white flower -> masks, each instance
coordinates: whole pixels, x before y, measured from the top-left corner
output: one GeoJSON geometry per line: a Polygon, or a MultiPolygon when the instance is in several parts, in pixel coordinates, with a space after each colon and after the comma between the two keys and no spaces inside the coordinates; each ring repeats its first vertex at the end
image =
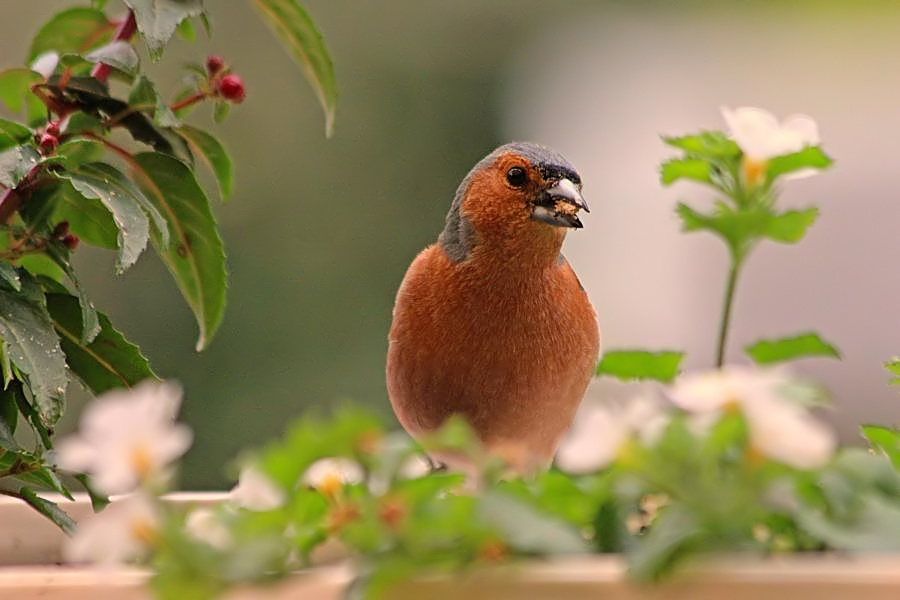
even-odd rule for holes
{"type": "Polygon", "coordinates": [[[68,562],[89,562],[108,567],[142,558],[146,555],[155,542],[161,522],[161,516],[158,508],[152,499],[142,493],[137,493],[130,496],[115,500],[104,510],[83,520],[74,535],[66,543],[63,549],[64,558],[68,562]]]}
{"type": "Polygon", "coordinates": [[[88,473],[94,486],[105,494],[118,494],[130,492],[143,482],[154,481],[162,477],[166,466],[179,457],[189,448],[192,440],[191,431],[186,425],[174,422],[181,400],[181,389],[177,384],[146,381],[129,390],[116,390],[105,393],[86,406],[79,422],[78,434],[62,439],[57,446],[58,465],[66,469],[88,473]]]}
{"type": "Polygon", "coordinates": [[[818,128],[816,122],[809,116],[798,114],[786,117],[780,124],[775,116],[763,109],[751,107],[740,107],[733,110],[722,106],[721,111],[734,140],[748,158],[759,161],[765,161],[774,157],[799,151],[808,146],[815,146],[819,144],[818,128]]]}
{"type": "Polygon", "coordinates": [[[634,437],[646,444],[653,444],[667,424],[669,419],[656,402],[643,398],[637,397],[622,407],[614,407],[606,405],[597,405],[584,408],[579,412],[571,431],[561,445],[556,456],[556,462],[560,469],[570,473],[580,474],[597,471],[611,464],[616,458],[623,445],[634,437]]]}
{"type": "Polygon", "coordinates": [[[229,547],[232,543],[232,537],[230,533],[214,510],[204,507],[200,507],[189,513],[185,522],[185,530],[196,539],[206,543],[213,547],[221,550],[229,547]]]}
{"type": "Polygon", "coordinates": [[[776,369],[757,369],[734,366],[728,366],[718,370],[696,372],[682,376],[670,390],[669,395],[674,404],[696,415],[702,423],[709,424],[727,410],[740,410],[748,424],[751,448],[763,455],[796,468],[810,469],[822,466],[831,458],[836,446],[835,434],[790,397],[791,380],[785,371],[776,369]]]}
{"type": "Polygon", "coordinates": [[[319,490],[326,495],[332,495],[345,485],[364,482],[365,475],[362,466],[353,460],[345,458],[324,458],[315,462],[307,469],[302,478],[302,483],[319,490]]]}
{"type": "Polygon", "coordinates": [[[230,499],[238,505],[249,510],[260,511],[272,510],[281,506],[285,501],[285,494],[278,486],[255,466],[250,465],[243,468],[240,473],[238,483],[230,492],[230,499]]]}

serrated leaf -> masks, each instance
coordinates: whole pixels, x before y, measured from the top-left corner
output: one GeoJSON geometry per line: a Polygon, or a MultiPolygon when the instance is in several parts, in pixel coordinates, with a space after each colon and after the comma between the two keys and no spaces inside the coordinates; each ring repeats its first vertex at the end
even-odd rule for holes
{"type": "Polygon", "coordinates": [[[46,107],[34,94],[31,90],[32,85],[43,81],[43,76],[29,69],[23,68],[0,70],[0,100],[14,113],[24,115],[29,124],[44,120],[46,116],[46,107]]]}
{"type": "Polygon", "coordinates": [[[107,65],[130,75],[134,75],[139,65],[139,59],[137,54],[131,44],[124,41],[117,40],[98,48],[83,56],[88,61],[94,63],[99,63],[107,65]]]}
{"type": "Polygon", "coordinates": [[[29,145],[22,145],[0,152],[0,184],[10,188],[14,188],[30,173],[33,168],[37,166],[41,158],[35,148],[29,145]]]}
{"type": "Polygon", "coordinates": [[[32,279],[22,277],[22,292],[17,293],[0,287],[0,336],[5,341],[10,360],[27,378],[42,421],[48,425],[54,424],[63,412],[63,397],[68,380],[64,356],[43,299],[43,293],[32,279]]]}
{"type": "Polygon", "coordinates": [[[115,268],[120,274],[133,265],[146,247],[150,233],[149,221],[143,207],[147,203],[141,199],[142,193],[120,171],[108,164],[98,162],[83,165],[76,170],[62,173],[61,177],[68,179],[74,189],[88,199],[99,200],[111,215],[118,229],[117,242],[119,250],[115,268]]]}
{"type": "Polygon", "coordinates": [[[821,170],[827,168],[833,164],[833,160],[823,152],[821,148],[817,146],[809,146],[797,152],[772,158],[767,162],[766,175],[769,180],[773,180],[780,176],[808,169],[821,170]]]}
{"type": "Polygon", "coordinates": [[[66,294],[47,294],[47,308],[60,339],[61,346],[71,370],[95,395],[111,389],[125,387],[130,387],[147,378],[156,378],[147,360],[141,353],[139,348],[124,338],[122,334],[113,327],[106,315],[98,313],[100,331],[90,344],[83,341],[81,320],[79,316],[79,304],[77,299],[66,294]]]}
{"type": "Polygon", "coordinates": [[[718,159],[724,159],[736,157],[740,154],[740,148],[734,141],[721,132],[713,131],[705,131],[698,134],[679,136],[662,136],[663,142],[670,146],[683,150],[688,156],[697,156],[718,159]]]}
{"type": "Polygon", "coordinates": [[[677,204],[676,212],[682,221],[683,231],[688,232],[705,230],[715,234],[724,239],[734,254],[741,254],[749,243],[765,234],[773,215],[767,207],[759,206],[741,210],[737,210],[719,201],[713,214],[703,214],[682,203],[677,204]]]}
{"type": "Polygon", "coordinates": [[[861,430],[863,435],[871,445],[874,448],[884,453],[890,460],[896,469],[900,469],[900,431],[895,429],[877,425],[862,425],[861,430]]]}
{"type": "Polygon", "coordinates": [[[56,14],[42,26],[32,41],[26,62],[30,63],[37,57],[45,52],[54,51],[59,54],[70,53],[82,53],[97,45],[105,43],[111,36],[114,29],[102,11],[94,8],[78,7],[64,10],[56,14]]]}
{"type": "Polygon", "coordinates": [[[224,248],[208,199],[189,168],[180,161],[161,153],[142,153],[133,157],[134,178],[165,219],[172,235],[172,243],[166,248],[154,234],[154,242],[160,255],[195,315],[200,331],[196,350],[205,349],[221,323],[225,307],[226,275],[224,248]]]}
{"type": "Polygon", "coordinates": [[[40,513],[49,519],[68,535],[73,535],[77,527],[75,522],[55,503],[42,498],[29,488],[24,487],[19,490],[19,496],[40,513]]]}
{"type": "Polygon", "coordinates": [[[765,233],[768,238],[780,243],[793,244],[799,242],[805,235],[808,228],[812,226],[818,217],[819,210],[815,207],[803,210],[792,210],[773,216],[767,224],[765,233]]]}
{"type": "Polygon", "coordinates": [[[204,12],[201,0],[124,0],[125,4],[133,10],[138,29],[146,42],[151,58],[155,61],[159,59],[166,45],[182,21],[191,17],[200,16],[204,12]]]}
{"type": "Polygon", "coordinates": [[[0,279],[6,282],[13,291],[21,291],[21,285],[22,285],[20,276],[16,269],[11,263],[4,261],[0,261],[0,279]]]}
{"type": "Polygon", "coordinates": [[[660,172],[661,182],[665,185],[669,185],[681,179],[687,179],[706,183],[710,183],[711,166],[709,162],[701,159],[685,158],[687,159],[672,159],[665,162],[661,165],[660,172]]]}
{"type": "Polygon", "coordinates": [[[518,551],[535,554],[571,554],[587,552],[586,541],[574,527],[564,521],[540,512],[535,508],[513,496],[494,490],[489,490],[482,495],[478,507],[478,514],[489,526],[498,530],[505,541],[518,551]]]}
{"type": "Polygon", "coordinates": [[[164,127],[178,127],[181,123],[177,116],[172,112],[157,91],[154,84],[146,77],[142,75],[136,81],[130,93],[128,103],[137,110],[151,112],[153,116],[154,123],[164,127]]]}
{"type": "Polygon", "coordinates": [[[233,187],[233,164],[230,156],[219,140],[206,132],[188,125],[184,125],[176,130],[185,140],[194,155],[199,156],[203,162],[207,164],[214,174],[220,190],[220,196],[224,200],[231,196],[233,187]]]}
{"type": "Polygon", "coordinates": [[[85,343],[92,341],[100,331],[100,326],[97,312],[86,291],[81,284],[71,264],[69,250],[58,241],[47,246],[46,253],[65,272],[66,276],[76,289],[81,310],[81,316],[83,327],[82,336],[85,343]]]}
{"type": "Polygon", "coordinates": [[[605,352],[596,370],[596,375],[605,375],[624,380],[654,380],[666,383],[671,382],[677,376],[680,364],[684,357],[684,353],[676,351],[665,351],[655,352],[639,350],[621,350],[605,352]]]}
{"type": "Polygon", "coordinates": [[[828,357],[840,359],[840,353],[834,346],[823,340],[817,333],[806,333],[791,337],[773,340],[761,340],[744,348],[749,357],[758,364],[769,364],[809,357],[828,357]]]}
{"type": "Polygon", "coordinates": [[[295,61],[300,65],[307,80],[311,83],[325,113],[326,127],[326,136],[330,137],[333,130],[338,93],[332,60],[321,33],[308,13],[296,0],[254,0],[254,5],[258,8],[266,23],[273,31],[295,61]]]}

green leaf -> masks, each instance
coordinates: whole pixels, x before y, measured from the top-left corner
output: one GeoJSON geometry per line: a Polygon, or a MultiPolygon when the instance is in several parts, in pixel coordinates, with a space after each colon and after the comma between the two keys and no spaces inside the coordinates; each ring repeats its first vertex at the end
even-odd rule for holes
{"type": "Polygon", "coordinates": [[[900,384],[900,358],[895,357],[892,360],[885,363],[885,368],[895,377],[890,380],[890,383],[895,385],[900,384]]]}
{"type": "Polygon", "coordinates": [[[17,403],[16,395],[21,393],[21,385],[7,385],[4,389],[0,389],[0,449],[13,452],[19,452],[21,448],[15,439],[14,435],[18,420],[19,413],[17,403]]]}
{"type": "Polygon", "coordinates": [[[217,101],[214,106],[213,113],[214,123],[222,123],[227,117],[230,111],[231,104],[226,101],[217,101]]]}
{"type": "Polygon", "coordinates": [[[63,412],[63,397],[68,380],[64,356],[45,305],[43,293],[31,278],[23,278],[22,293],[11,292],[0,285],[0,335],[6,343],[10,360],[27,377],[41,420],[48,425],[54,424],[63,412]]]}
{"type": "Polygon", "coordinates": [[[16,187],[31,171],[40,162],[41,158],[35,148],[29,145],[22,145],[0,152],[0,184],[10,188],[16,187]]]}
{"type": "MultiPolygon", "coordinates": [[[[120,171],[108,164],[98,162],[83,165],[75,171],[66,172],[60,175],[69,180],[74,189],[87,199],[98,200],[109,211],[118,229],[117,244],[119,251],[116,263],[116,272],[121,273],[133,265],[146,247],[150,234],[149,220],[143,208],[147,203],[140,191],[120,171]]],[[[158,221],[163,222],[161,215],[158,221]]]]}
{"type": "Polygon", "coordinates": [[[672,382],[677,375],[684,353],[676,351],[665,351],[655,352],[639,350],[621,350],[605,352],[596,370],[596,375],[605,375],[624,380],[654,380],[666,383],[672,382]]]}
{"type": "Polygon", "coordinates": [[[164,127],[178,127],[181,123],[177,116],[171,111],[165,101],[158,93],[154,85],[147,77],[142,75],[136,81],[130,93],[128,102],[130,106],[144,112],[152,112],[154,123],[164,127]]]}
{"type": "Polygon", "coordinates": [[[751,243],[766,234],[773,215],[768,208],[761,206],[756,206],[747,209],[737,210],[719,201],[713,214],[704,214],[696,211],[683,203],[679,203],[676,208],[676,212],[682,220],[683,231],[688,232],[703,230],[709,231],[725,240],[732,252],[738,255],[742,254],[751,243]]]}
{"type": "Polygon", "coordinates": [[[113,41],[83,56],[88,62],[105,64],[111,67],[119,70],[129,75],[134,75],[138,69],[139,63],[139,57],[130,43],[123,41],[113,41]]]}
{"type": "Polygon", "coordinates": [[[697,134],[682,136],[663,136],[662,139],[665,144],[683,150],[688,156],[718,159],[726,159],[738,156],[741,152],[739,146],[722,132],[714,131],[705,131],[697,134]]]}
{"type": "Polygon", "coordinates": [[[809,227],[811,227],[818,217],[819,211],[816,207],[803,210],[791,210],[775,216],[768,222],[766,229],[766,236],[774,241],[783,243],[792,244],[799,242],[805,235],[809,227]]]}
{"type": "Polygon", "coordinates": [[[651,581],[657,579],[673,568],[676,564],[696,543],[703,531],[693,514],[680,505],[673,505],[662,509],[647,533],[641,537],[640,542],[628,557],[630,576],[641,581],[651,581]]]}
{"type": "Polygon", "coordinates": [[[46,119],[46,108],[31,90],[32,85],[43,81],[43,76],[29,69],[23,68],[0,70],[0,100],[14,113],[22,115],[23,111],[29,124],[46,119]]]}
{"type": "Polygon", "coordinates": [[[76,523],[55,503],[39,497],[34,491],[26,487],[19,489],[19,496],[40,513],[49,519],[68,535],[73,535],[76,530],[76,523]]]}
{"type": "Polygon", "coordinates": [[[71,494],[56,474],[49,467],[43,466],[42,467],[28,472],[16,475],[16,478],[22,482],[46,491],[52,491],[60,494],[70,500],[74,500],[71,494]]]}
{"type": "Polygon", "coordinates": [[[62,162],[63,166],[67,169],[75,169],[84,164],[90,162],[97,162],[103,155],[107,148],[100,142],[96,140],[80,138],[73,138],[61,144],[57,149],[56,155],[62,162]]]}
{"type": "Polygon", "coordinates": [[[193,24],[190,19],[185,19],[176,27],[176,32],[178,36],[188,42],[196,42],[196,32],[193,24]]]}
{"type": "Polygon", "coordinates": [[[70,251],[60,242],[48,244],[46,254],[65,272],[66,276],[75,288],[79,301],[83,326],[82,341],[88,343],[94,339],[100,330],[100,326],[96,309],[86,293],[70,262],[70,251]]]}
{"type": "Polygon", "coordinates": [[[871,491],[858,490],[856,500],[859,507],[857,514],[846,522],[831,521],[827,516],[817,511],[799,509],[795,513],[795,517],[804,529],[836,550],[871,552],[900,550],[900,506],[893,500],[871,491]]]}
{"type": "Polygon", "coordinates": [[[833,164],[833,160],[822,151],[820,147],[816,146],[809,146],[797,152],[772,158],[767,163],[766,175],[770,181],[775,179],[780,176],[793,173],[806,169],[812,169],[821,170],[829,167],[833,164]]]}
{"type": "Polygon", "coordinates": [[[0,150],[5,150],[22,144],[31,140],[33,134],[30,129],[19,123],[0,118],[0,150]]]}
{"type": "Polygon", "coordinates": [[[109,211],[102,203],[86,198],[74,189],[68,181],[62,180],[53,194],[52,199],[54,206],[53,212],[50,218],[50,223],[68,222],[71,231],[75,234],[85,243],[109,249],[118,249],[118,242],[119,230],[109,211]]]}
{"type": "Polygon", "coordinates": [[[672,159],[665,162],[661,165],[661,182],[665,185],[669,185],[681,179],[688,179],[706,183],[710,183],[711,165],[706,160],[690,158],[684,159],[672,159]]]}
{"type": "Polygon", "coordinates": [[[198,351],[206,348],[221,323],[225,308],[226,274],[224,249],[208,199],[189,168],[180,161],[161,153],[143,153],[132,157],[136,180],[148,198],[164,217],[173,236],[172,242],[167,248],[155,234],[154,242],[161,257],[173,276],[194,314],[200,330],[197,346],[198,351]]]}
{"type": "Polygon", "coordinates": [[[198,156],[210,167],[216,178],[223,201],[231,196],[233,188],[233,164],[230,156],[222,144],[214,137],[205,131],[185,125],[175,131],[184,138],[192,153],[198,156]]]}
{"type": "Polygon", "coordinates": [[[184,19],[201,15],[204,11],[201,0],[123,0],[134,12],[137,26],[147,45],[151,58],[155,61],[159,59],[166,45],[176,30],[178,26],[184,19]]]}
{"type": "Polygon", "coordinates": [[[24,394],[21,393],[16,396],[16,399],[20,413],[25,417],[44,449],[51,449],[53,446],[51,438],[52,426],[49,426],[43,422],[41,416],[24,394]]]}
{"type": "Polygon", "coordinates": [[[254,0],[254,4],[259,10],[265,22],[271,28],[293,58],[301,67],[307,80],[311,83],[325,113],[326,123],[326,136],[330,137],[333,130],[338,92],[332,61],[321,33],[308,13],[296,0],[254,0]]]}
{"type": "Polygon", "coordinates": [[[506,542],[519,551],[536,554],[567,554],[582,553],[587,550],[586,541],[574,527],[561,520],[542,513],[515,497],[490,489],[482,495],[478,508],[478,513],[485,523],[499,531],[506,542]]]}
{"type": "Polygon", "coordinates": [[[872,446],[874,448],[884,453],[891,461],[895,468],[900,469],[900,431],[895,429],[877,425],[862,425],[861,430],[863,435],[872,446]]]}
{"type": "Polygon", "coordinates": [[[98,512],[107,506],[110,502],[109,497],[97,491],[90,482],[89,478],[84,474],[77,474],[72,477],[77,481],[78,481],[88,494],[91,502],[93,511],[98,512]]]}
{"type": "Polygon", "coordinates": [[[787,338],[772,340],[761,340],[744,348],[749,357],[758,364],[769,364],[809,357],[822,356],[840,359],[840,353],[835,347],[821,338],[818,334],[810,332],[787,338]]]}
{"type": "Polygon", "coordinates": [[[47,307],[60,339],[61,346],[71,370],[95,395],[111,389],[132,386],[145,379],[156,377],[147,360],[141,353],[139,348],[124,338],[122,334],[113,327],[106,315],[98,313],[100,332],[91,343],[84,343],[83,338],[78,299],[68,295],[58,294],[47,294],[47,307]]]}
{"type": "Polygon", "coordinates": [[[113,28],[104,14],[101,10],[84,7],[78,7],[65,10],[56,14],[40,28],[31,44],[26,62],[30,63],[45,52],[54,51],[60,54],[69,53],[83,53],[91,48],[104,43],[112,36],[113,28]]]}
{"type": "Polygon", "coordinates": [[[21,291],[21,280],[18,272],[12,264],[4,261],[0,261],[0,278],[4,281],[16,292],[21,291]]]}

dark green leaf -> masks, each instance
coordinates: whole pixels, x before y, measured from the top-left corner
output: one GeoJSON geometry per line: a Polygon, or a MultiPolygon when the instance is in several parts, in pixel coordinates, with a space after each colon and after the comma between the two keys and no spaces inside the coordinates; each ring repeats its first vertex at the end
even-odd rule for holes
{"type": "Polygon", "coordinates": [[[41,490],[57,492],[70,500],[74,500],[69,491],[64,485],[58,476],[49,468],[45,466],[40,468],[16,475],[17,479],[30,486],[34,486],[41,490]]]}
{"type": "Polygon", "coordinates": [[[684,352],[672,351],[655,352],[639,350],[620,350],[605,352],[596,370],[596,375],[605,375],[624,380],[654,380],[666,383],[671,382],[677,376],[680,364],[684,356],[684,352]]]}
{"type": "Polygon", "coordinates": [[[874,448],[879,450],[888,456],[895,468],[900,469],[900,431],[895,429],[876,425],[863,425],[861,429],[864,436],[874,448]]]}
{"type": "Polygon", "coordinates": [[[39,73],[23,68],[0,70],[0,100],[13,112],[20,115],[24,112],[27,122],[31,124],[46,118],[46,107],[34,94],[31,90],[32,85],[43,81],[43,77],[39,73]]]}
{"type": "Polygon", "coordinates": [[[563,521],[542,513],[515,497],[490,489],[482,495],[478,508],[479,514],[486,524],[498,530],[506,542],[520,552],[539,554],[569,554],[585,552],[587,548],[585,540],[575,528],[563,521]]]}
{"type": "Polygon", "coordinates": [[[661,182],[665,185],[669,185],[678,180],[683,179],[688,179],[706,183],[710,182],[711,166],[706,160],[690,158],[684,159],[672,159],[663,163],[661,167],[661,182]]]}
{"type": "Polygon", "coordinates": [[[158,93],[154,85],[147,77],[142,75],[136,81],[129,96],[129,105],[143,112],[148,112],[152,114],[154,123],[161,126],[168,127],[176,127],[180,125],[180,121],[177,117],[169,108],[163,99],[158,93]]]}
{"type": "Polygon", "coordinates": [[[47,22],[43,25],[33,40],[29,52],[27,62],[31,62],[45,52],[54,51],[59,54],[72,53],[82,53],[107,41],[111,36],[113,28],[102,11],[96,9],[84,7],[77,7],[64,10],[56,14],[47,22]]]}
{"type": "Polygon", "coordinates": [[[22,145],[0,152],[0,184],[10,188],[15,187],[30,173],[32,169],[38,165],[41,157],[34,147],[27,145],[22,145]]]}
{"type": "Polygon", "coordinates": [[[25,395],[20,393],[16,397],[16,399],[20,413],[24,416],[45,449],[51,449],[53,446],[51,436],[53,431],[52,426],[48,426],[43,422],[39,413],[25,395]]]}
{"type": "Polygon", "coordinates": [[[74,171],[65,172],[61,176],[67,178],[75,190],[88,199],[99,200],[112,216],[118,229],[117,242],[119,250],[116,266],[117,272],[122,273],[134,263],[146,247],[150,235],[148,218],[142,207],[147,203],[140,192],[122,173],[110,165],[98,162],[86,164],[74,171]]]}
{"type": "Polygon", "coordinates": [[[647,533],[641,539],[635,550],[628,557],[630,576],[641,581],[654,581],[673,568],[679,559],[687,553],[701,535],[702,531],[693,515],[679,504],[662,509],[647,533]]]}
{"type": "Polygon", "coordinates": [[[118,249],[118,241],[119,231],[110,213],[102,203],[86,198],[74,189],[68,181],[63,180],[53,192],[52,200],[54,207],[50,223],[69,222],[70,231],[77,235],[83,242],[104,248],[111,249],[118,249]]]}
{"type": "Polygon", "coordinates": [[[21,281],[20,276],[15,267],[11,263],[4,261],[0,261],[0,278],[4,281],[15,291],[21,291],[21,281]]]}
{"type": "Polygon", "coordinates": [[[811,208],[803,210],[791,210],[775,216],[768,222],[766,229],[766,236],[777,242],[791,244],[799,242],[805,235],[807,230],[817,219],[819,212],[817,208],[811,208]]]}
{"type": "Polygon", "coordinates": [[[99,492],[92,486],[88,477],[84,474],[77,474],[72,477],[80,483],[88,494],[91,502],[93,511],[98,512],[107,506],[110,502],[109,497],[99,492]]]}
{"type": "Polygon", "coordinates": [[[625,525],[625,521],[622,517],[615,502],[608,501],[601,504],[594,519],[595,543],[596,549],[602,553],[609,553],[622,552],[624,548],[624,540],[628,533],[625,525]]]}
{"type": "Polygon", "coordinates": [[[761,340],[748,346],[743,350],[758,364],[770,364],[808,357],[821,356],[840,359],[840,353],[834,346],[823,340],[815,333],[806,333],[792,337],[773,340],[761,340]]]}
{"type": "Polygon", "coordinates": [[[254,5],[258,8],[264,19],[293,58],[301,67],[307,79],[312,85],[325,112],[326,122],[326,136],[330,136],[333,129],[338,93],[332,61],[322,35],[310,16],[297,0],[254,0],[254,5]]]}
{"type": "Polygon", "coordinates": [[[5,389],[0,389],[0,449],[13,452],[19,452],[21,449],[14,436],[18,420],[19,413],[17,404],[16,395],[21,393],[21,384],[16,382],[12,384],[5,386],[5,389]]]}
{"type": "Polygon", "coordinates": [[[184,125],[176,130],[185,140],[193,153],[201,158],[210,168],[213,172],[219,185],[220,194],[223,200],[231,196],[233,185],[233,164],[230,156],[224,147],[215,137],[204,131],[190,126],[184,125]]]}
{"type": "Polygon", "coordinates": [[[890,383],[895,385],[900,384],[900,358],[895,358],[885,363],[885,367],[894,377],[890,381],[890,383]]]}
{"type": "Polygon", "coordinates": [[[79,301],[83,326],[82,341],[87,344],[92,341],[100,331],[100,326],[97,312],[70,263],[70,252],[60,241],[47,245],[46,253],[65,272],[66,276],[75,288],[79,301]]]}
{"type": "Polygon", "coordinates": [[[825,154],[819,146],[811,146],[794,153],[776,157],[769,160],[767,164],[766,174],[769,180],[773,180],[778,177],[787,174],[795,173],[805,169],[815,169],[819,170],[827,168],[833,163],[832,159],[825,154]]]}
{"type": "Polygon", "coordinates": [[[49,519],[68,535],[74,534],[76,530],[76,523],[56,504],[40,497],[30,488],[24,487],[19,490],[19,496],[40,513],[49,519]]]}
{"type": "Polygon", "coordinates": [[[166,45],[176,30],[179,24],[185,19],[203,14],[202,0],[124,0],[125,4],[129,6],[134,12],[137,26],[147,45],[150,55],[154,61],[159,59],[166,45]]]}
{"type": "Polygon", "coordinates": [[[68,381],[64,356],[45,305],[42,291],[31,278],[22,278],[22,293],[11,292],[0,285],[0,335],[6,343],[10,360],[27,378],[42,421],[49,425],[54,424],[62,414],[64,393],[68,381]]]}
{"type": "Polygon", "coordinates": [[[164,247],[158,236],[154,234],[154,241],[160,255],[175,279],[182,293],[195,315],[200,331],[197,346],[198,351],[206,348],[221,323],[225,307],[226,275],[224,249],[208,199],[189,168],[181,162],[167,155],[156,153],[142,153],[133,158],[136,180],[148,198],[165,218],[173,237],[172,242],[168,247],[164,247]]]}
{"type": "Polygon", "coordinates": [[[82,330],[78,300],[71,296],[59,294],[47,294],[47,307],[60,338],[62,350],[73,373],[95,394],[99,394],[110,389],[125,387],[130,387],[147,378],[156,378],[147,360],[141,353],[138,347],[128,341],[113,326],[104,314],[98,312],[100,332],[91,343],[83,343],[82,330]]]}
{"type": "Polygon", "coordinates": [[[123,41],[114,41],[92,51],[84,56],[85,59],[93,63],[102,63],[130,75],[134,75],[139,65],[139,57],[130,43],[123,41]]]}
{"type": "Polygon", "coordinates": [[[662,136],[663,142],[670,146],[681,149],[689,156],[722,159],[732,158],[740,155],[740,149],[736,143],[722,132],[710,131],[705,131],[698,134],[672,137],[668,136],[662,136]]]}

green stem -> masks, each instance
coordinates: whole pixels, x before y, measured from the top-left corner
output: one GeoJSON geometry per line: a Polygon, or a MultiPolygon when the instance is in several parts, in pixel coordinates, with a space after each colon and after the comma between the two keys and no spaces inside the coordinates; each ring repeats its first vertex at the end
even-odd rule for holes
{"type": "Polygon", "coordinates": [[[727,339],[730,327],[731,317],[735,291],[740,269],[743,263],[743,259],[732,252],[732,263],[729,272],[723,302],[721,319],[718,336],[716,363],[716,368],[721,368],[724,364],[727,339]]]}

